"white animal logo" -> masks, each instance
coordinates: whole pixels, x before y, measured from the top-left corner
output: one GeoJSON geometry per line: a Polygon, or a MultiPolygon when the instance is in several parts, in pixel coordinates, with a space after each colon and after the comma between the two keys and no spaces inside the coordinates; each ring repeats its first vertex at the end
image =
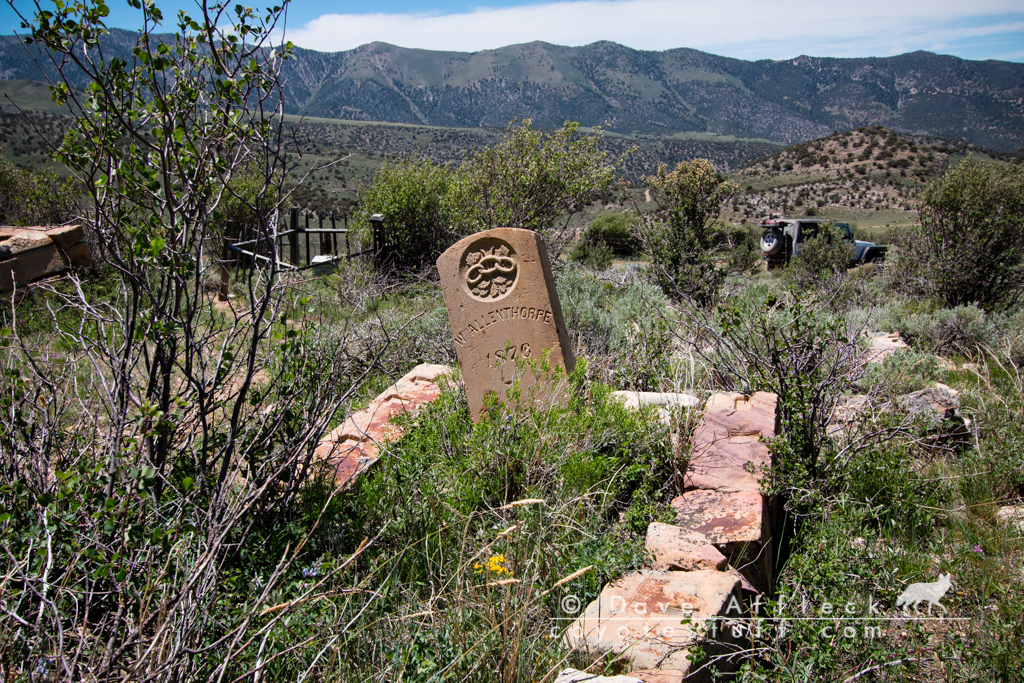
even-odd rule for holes
{"type": "Polygon", "coordinates": [[[946,608],[939,602],[951,586],[951,574],[939,574],[939,581],[933,582],[911,584],[897,599],[897,607],[903,607],[906,613],[910,607],[917,613],[918,605],[923,601],[928,603],[928,612],[929,616],[933,605],[942,609],[943,613],[947,613],[946,608]]]}

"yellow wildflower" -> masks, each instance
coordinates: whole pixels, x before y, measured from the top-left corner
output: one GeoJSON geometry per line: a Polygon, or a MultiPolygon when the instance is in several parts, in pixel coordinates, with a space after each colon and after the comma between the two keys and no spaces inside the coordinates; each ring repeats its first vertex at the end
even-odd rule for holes
{"type": "Polygon", "coordinates": [[[479,561],[473,564],[474,571],[479,574],[486,570],[489,574],[496,576],[506,575],[510,577],[514,575],[512,571],[506,566],[506,560],[503,554],[489,556],[485,567],[479,561]]]}

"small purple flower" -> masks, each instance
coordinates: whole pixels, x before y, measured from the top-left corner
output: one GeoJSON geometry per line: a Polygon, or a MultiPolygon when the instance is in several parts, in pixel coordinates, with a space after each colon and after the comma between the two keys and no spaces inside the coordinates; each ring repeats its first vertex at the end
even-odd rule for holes
{"type": "Polygon", "coordinates": [[[984,556],[985,554],[980,544],[976,544],[972,547],[973,552],[977,553],[980,555],[984,556]]]}

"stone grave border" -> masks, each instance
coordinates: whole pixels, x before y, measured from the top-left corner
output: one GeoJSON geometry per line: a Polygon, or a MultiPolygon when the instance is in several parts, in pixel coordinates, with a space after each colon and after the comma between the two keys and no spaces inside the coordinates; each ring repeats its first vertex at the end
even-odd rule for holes
{"type": "MultiPolygon", "coordinates": [[[[690,672],[689,649],[699,644],[715,655],[714,640],[727,635],[724,628],[708,640],[706,631],[729,619],[744,619],[752,597],[771,594],[773,553],[771,513],[773,503],[760,493],[760,481],[771,460],[766,441],[777,433],[777,396],[760,392],[753,394],[715,393],[705,402],[702,423],[695,429],[685,482],[686,492],[671,502],[677,511],[677,525],[653,523],[648,527],[647,548],[652,557],[652,568],[635,571],[607,585],[566,632],[566,644],[595,658],[611,656],[633,670],[625,676],[603,677],[567,668],[560,673],[555,683],[671,683],[709,678],[707,668],[690,672]],[[673,630],[666,638],[665,627],[673,630]]],[[[451,367],[424,363],[415,367],[361,410],[353,413],[318,444],[313,460],[326,460],[334,470],[336,485],[348,488],[386,453],[386,444],[400,438],[405,431],[390,421],[405,412],[414,415],[440,395],[442,382],[454,373],[451,367]]],[[[671,407],[699,407],[700,401],[691,394],[613,392],[630,410],[654,405],[666,422],[671,407]]],[[[720,661],[737,667],[739,663],[725,659],[720,661]]]]}

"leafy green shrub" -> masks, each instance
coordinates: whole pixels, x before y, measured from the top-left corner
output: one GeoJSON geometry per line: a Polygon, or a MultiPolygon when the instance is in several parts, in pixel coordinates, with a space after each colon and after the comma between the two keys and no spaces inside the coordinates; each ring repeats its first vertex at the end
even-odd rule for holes
{"type": "Polygon", "coordinates": [[[819,224],[818,233],[802,241],[799,254],[789,261],[783,275],[784,280],[792,287],[798,290],[819,290],[835,287],[838,281],[844,278],[853,253],[853,245],[841,239],[841,234],[829,223],[819,224]]]}
{"type": "Polygon", "coordinates": [[[737,391],[766,391],[778,394],[778,410],[783,436],[772,443],[776,474],[799,486],[826,476],[833,464],[830,460],[835,445],[828,433],[828,422],[840,398],[864,374],[856,331],[850,328],[844,315],[835,312],[824,302],[808,294],[773,293],[764,285],[750,288],[744,295],[735,297],[709,315],[695,308],[687,312],[686,329],[695,330],[700,343],[694,343],[693,349],[714,371],[722,388],[737,391]]]}
{"type": "Polygon", "coordinates": [[[925,188],[920,209],[920,225],[907,227],[898,242],[897,281],[907,291],[936,298],[948,307],[976,304],[986,310],[1002,308],[1018,300],[1024,289],[1024,205],[1024,168],[1000,164],[985,164],[968,159],[925,188]]]}
{"type": "Polygon", "coordinates": [[[603,269],[609,267],[614,256],[624,256],[633,255],[635,248],[635,239],[631,231],[636,224],[636,220],[625,214],[609,212],[600,215],[588,225],[582,237],[574,246],[571,258],[593,268],[603,269]]]}
{"type": "Polygon", "coordinates": [[[607,153],[599,150],[600,135],[578,136],[579,123],[569,122],[554,132],[536,131],[528,118],[519,125],[512,121],[502,142],[480,151],[454,171],[426,159],[386,160],[370,187],[361,194],[359,216],[365,226],[371,214],[383,214],[392,256],[391,264],[396,267],[431,265],[452,242],[473,232],[500,227],[512,227],[537,231],[545,236],[550,256],[557,258],[568,237],[568,219],[611,183],[614,165],[607,160],[607,153]]]}
{"type": "Polygon", "coordinates": [[[80,192],[73,179],[59,177],[51,170],[39,172],[19,169],[5,158],[0,158],[0,225],[59,225],[73,220],[80,192]]]}
{"type": "Polygon", "coordinates": [[[598,216],[588,225],[585,235],[586,240],[592,242],[603,242],[611,248],[615,255],[622,256],[628,256],[633,254],[635,250],[635,237],[633,233],[636,225],[635,217],[624,213],[614,212],[607,212],[598,216]]]}
{"type": "Polygon", "coordinates": [[[728,264],[729,271],[735,273],[744,273],[755,267],[761,259],[761,252],[759,246],[759,233],[755,225],[753,228],[735,227],[727,231],[729,247],[728,264]]]}
{"type": "Polygon", "coordinates": [[[451,228],[451,215],[444,201],[453,184],[452,171],[428,159],[407,158],[400,160],[385,160],[370,186],[361,193],[358,220],[368,227],[370,215],[381,214],[385,217],[385,227],[391,247],[391,266],[395,268],[417,267],[432,265],[440,254],[459,237],[451,228]]]}
{"type": "Polygon", "coordinates": [[[533,230],[542,234],[547,242],[549,253],[556,259],[568,239],[568,217],[582,209],[613,180],[615,163],[608,160],[608,153],[599,149],[600,135],[578,135],[579,123],[567,121],[560,129],[550,132],[534,130],[530,120],[526,119],[520,124],[510,123],[503,141],[476,154],[461,165],[445,203],[454,227],[463,235],[491,228],[508,227],[533,230]]]}
{"type": "Polygon", "coordinates": [[[574,246],[570,257],[573,261],[577,261],[591,268],[602,270],[606,269],[611,266],[614,257],[614,253],[611,247],[605,241],[597,241],[581,240],[574,246]]]}
{"type": "Polygon", "coordinates": [[[670,298],[676,301],[690,299],[705,307],[715,302],[727,272],[720,262],[727,257],[728,241],[725,232],[714,224],[723,206],[740,188],[716,172],[710,161],[698,159],[691,162],[682,162],[670,173],[663,164],[654,177],[645,176],[644,180],[659,208],[655,214],[644,216],[640,222],[639,234],[651,262],[651,275],[670,298]]]}

